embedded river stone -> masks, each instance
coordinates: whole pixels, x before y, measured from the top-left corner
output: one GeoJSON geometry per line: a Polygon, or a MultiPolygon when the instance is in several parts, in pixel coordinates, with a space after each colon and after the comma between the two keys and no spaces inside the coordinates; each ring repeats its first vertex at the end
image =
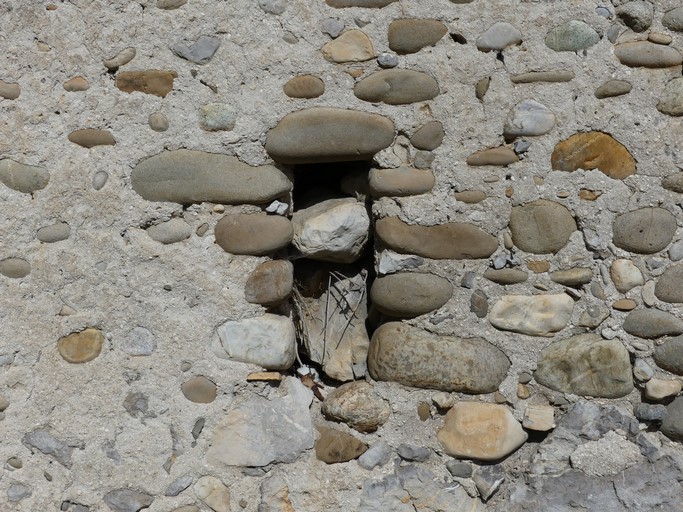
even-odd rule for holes
{"type": "Polygon", "coordinates": [[[504,295],[495,304],[488,315],[488,319],[493,326],[500,330],[510,331],[533,336],[550,336],[566,327],[572,314],[574,306],[574,300],[567,294],[550,294],[533,296],[513,295],[504,295]]]}
{"type": "Polygon", "coordinates": [[[7,82],[0,80],[0,97],[6,99],[10,100],[14,100],[19,97],[21,93],[21,89],[19,85],[15,83],[7,82]]]}
{"type": "Polygon", "coordinates": [[[193,232],[190,227],[182,218],[172,218],[170,220],[151,226],[146,229],[147,234],[154,240],[163,244],[170,244],[179,242],[189,238],[193,232]]]}
{"type": "Polygon", "coordinates": [[[358,7],[367,8],[381,8],[386,6],[398,0],[326,0],[327,5],[336,8],[358,7]]]}
{"type": "Polygon", "coordinates": [[[676,49],[668,46],[657,44],[647,41],[633,41],[617,44],[614,48],[614,53],[621,63],[627,66],[632,67],[660,68],[680,65],[683,61],[683,55],[676,49]]]}
{"type": "Polygon", "coordinates": [[[437,309],[449,301],[453,293],[453,287],[449,281],[442,277],[426,273],[396,273],[377,278],[371,287],[370,296],[373,306],[382,313],[395,317],[415,317],[437,309]]]}
{"type": "Polygon", "coordinates": [[[215,230],[216,243],[222,247],[226,252],[239,255],[265,255],[270,254],[286,246],[292,241],[293,233],[292,223],[284,217],[262,213],[256,214],[235,214],[224,217],[217,224],[215,230]]]}
{"type": "Polygon", "coordinates": [[[624,95],[629,93],[632,89],[631,83],[625,80],[609,80],[597,88],[594,93],[595,97],[599,99],[602,99],[624,95]]]}
{"type": "Polygon", "coordinates": [[[683,303],[683,264],[676,264],[666,269],[663,274],[659,277],[655,286],[655,294],[658,299],[668,303],[683,303]]]}
{"type": "Polygon", "coordinates": [[[262,316],[227,322],[218,327],[217,331],[221,345],[228,359],[258,365],[270,370],[288,370],[294,362],[296,357],[296,335],[294,325],[288,317],[267,313],[262,316]]]}
{"type": "Polygon", "coordinates": [[[594,334],[583,334],[556,342],[542,350],[538,357],[537,366],[534,376],[539,383],[556,391],[584,396],[611,398],[617,398],[628,395],[633,389],[632,369],[628,351],[618,339],[606,340],[594,334]]]}
{"type": "Polygon", "coordinates": [[[370,38],[363,31],[354,29],[345,32],[337,38],[327,43],[322,49],[323,57],[327,60],[334,63],[357,62],[367,61],[373,58],[375,54],[370,38]]]}
{"type": "Polygon", "coordinates": [[[311,75],[302,75],[290,79],[283,87],[283,92],[288,96],[294,98],[305,98],[309,99],[321,96],[325,90],[324,82],[318,77],[311,75]]]}
{"type": "Polygon", "coordinates": [[[252,273],[249,277],[245,285],[245,298],[248,302],[270,306],[271,305],[276,305],[284,301],[291,295],[293,287],[293,266],[291,262],[284,260],[276,260],[274,261],[267,261],[259,265],[252,273]]]}
{"type": "Polygon", "coordinates": [[[572,269],[555,271],[550,273],[549,276],[553,282],[567,286],[580,286],[589,283],[593,276],[593,271],[589,268],[582,268],[578,267],[572,269]]]}
{"type": "Polygon", "coordinates": [[[70,235],[71,231],[69,224],[65,222],[58,222],[56,223],[42,227],[37,232],[37,239],[44,243],[53,243],[68,239],[70,235]]]}
{"type": "Polygon", "coordinates": [[[631,311],[626,317],[623,324],[623,329],[628,333],[632,335],[647,339],[656,338],[667,335],[676,335],[683,334],[683,321],[670,313],[654,309],[642,309],[631,311]]]}
{"type": "Polygon", "coordinates": [[[105,145],[115,145],[116,142],[112,134],[108,130],[94,129],[80,129],[72,132],[68,135],[68,140],[83,147],[88,148],[105,145]]]}
{"type": "Polygon", "coordinates": [[[526,252],[537,254],[543,254],[556,253],[566,245],[572,233],[577,230],[577,225],[570,211],[562,204],[548,200],[540,199],[524,205],[513,207],[511,212],[509,225],[514,245],[526,252]]]}
{"type": "Polygon", "coordinates": [[[477,338],[464,339],[451,336],[441,336],[398,322],[391,322],[383,325],[375,331],[372,338],[368,355],[368,368],[372,377],[377,380],[394,381],[407,386],[477,394],[494,392],[506,376],[510,363],[506,355],[499,349],[483,339],[477,338]]]}
{"type": "Polygon", "coordinates": [[[555,126],[556,118],[553,112],[545,106],[533,100],[524,100],[513,107],[506,118],[504,125],[504,136],[508,140],[523,136],[538,136],[548,133],[555,126]]]}
{"type": "Polygon", "coordinates": [[[440,146],[445,135],[443,125],[440,121],[430,121],[417,130],[410,139],[410,143],[417,149],[428,151],[432,151],[440,146]]]}
{"type": "Polygon", "coordinates": [[[287,164],[314,163],[363,160],[369,160],[379,151],[387,147],[393,142],[395,128],[392,121],[380,115],[358,111],[324,107],[316,107],[289,113],[276,126],[268,132],[265,149],[273,160],[287,164]]]}
{"type": "Polygon", "coordinates": [[[679,77],[671,80],[667,83],[656,107],[662,113],[673,116],[683,116],[683,78],[679,77]]]}
{"type": "Polygon", "coordinates": [[[483,277],[497,284],[506,285],[517,284],[526,281],[528,278],[528,273],[522,270],[511,268],[496,269],[490,268],[484,272],[483,277]]]}
{"type": "Polygon", "coordinates": [[[449,31],[443,22],[433,19],[400,19],[394,21],[389,25],[388,34],[388,40],[390,49],[395,52],[401,54],[406,54],[415,53],[427,46],[433,46],[449,31]]]}
{"type": "Polygon", "coordinates": [[[677,228],[676,220],[670,212],[664,209],[646,207],[625,213],[616,217],[613,224],[613,241],[616,246],[627,251],[644,254],[651,254],[663,250],[672,240],[677,228]]]}
{"type": "Polygon", "coordinates": [[[127,93],[140,92],[161,97],[165,97],[173,88],[173,81],[178,76],[175,71],[157,70],[145,70],[143,71],[135,71],[119,72],[116,76],[116,87],[122,91],[127,93]]]}
{"type": "Polygon", "coordinates": [[[498,242],[496,238],[474,225],[465,223],[448,223],[432,226],[409,225],[396,217],[385,217],[375,222],[375,232],[380,241],[389,248],[400,253],[407,253],[433,259],[478,259],[490,257],[498,249],[498,242]]]}
{"type": "Polygon", "coordinates": [[[668,175],[662,179],[662,187],[668,190],[679,193],[683,193],[683,172],[677,172],[668,175]]]}
{"type": "Polygon", "coordinates": [[[368,183],[369,189],[373,197],[380,197],[389,196],[396,197],[423,194],[431,191],[435,183],[435,179],[434,175],[430,169],[417,169],[410,167],[404,166],[396,169],[371,169],[368,175],[368,183]]]}
{"type": "Polygon", "coordinates": [[[541,82],[553,83],[564,82],[568,82],[574,79],[575,75],[573,71],[553,70],[549,71],[534,71],[518,74],[510,75],[510,81],[516,84],[521,84],[541,82]]]}
{"type": "Polygon", "coordinates": [[[678,336],[668,340],[663,344],[655,346],[653,357],[656,364],[661,368],[677,375],[683,375],[683,336],[678,336]]]}
{"type": "Polygon", "coordinates": [[[468,156],[466,160],[466,163],[471,166],[484,166],[488,165],[499,166],[506,166],[515,162],[519,161],[519,158],[513,150],[505,146],[501,146],[499,147],[480,150],[468,156]]]}
{"type": "Polygon", "coordinates": [[[550,30],[546,35],[545,42],[548,47],[558,52],[566,51],[575,52],[591,47],[599,42],[600,37],[596,31],[584,22],[576,20],[571,20],[550,30]]]}
{"type": "Polygon", "coordinates": [[[58,344],[58,350],[63,359],[70,363],[79,364],[91,361],[98,357],[101,351],[105,337],[99,329],[93,328],[88,328],[82,331],[70,334],[59,339],[58,344]]]}
{"type": "Polygon", "coordinates": [[[509,46],[521,44],[522,40],[522,34],[518,29],[509,23],[505,22],[497,22],[477,38],[476,43],[477,48],[483,52],[503,50],[509,46]]]}
{"type": "Polygon", "coordinates": [[[354,88],[354,94],[361,100],[378,103],[382,102],[393,105],[409,104],[434,99],[439,93],[439,86],[435,79],[426,73],[404,69],[388,69],[376,72],[358,82],[354,88]]]}
{"type": "Polygon", "coordinates": [[[683,6],[677,7],[666,12],[662,18],[662,25],[670,30],[679,32],[683,32],[683,6]]]}
{"type": "Polygon", "coordinates": [[[131,177],[132,188],[143,198],[150,201],[166,201],[184,204],[198,203],[205,201],[224,204],[261,204],[269,202],[289,192],[292,187],[290,180],[276,167],[269,165],[252,167],[232,156],[182,149],[174,151],[166,151],[141,161],[133,170],[131,177]]]}
{"type": "Polygon", "coordinates": [[[21,258],[11,257],[1,260],[0,261],[0,273],[6,277],[16,279],[25,277],[29,275],[31,270],[31,267],[29,262],[21,258]]]}
{"type": "Polygon", "coordinates": [[[570,172],[580,169],[588,170],[597,169],[613,179],[624,179],[636,172],[636,162],[626,147],[607,134],[593,131],[594,132],[578,133],[559,143],[555,147],[551,156],[551,168],[555,170],[570,172]]]}
{"type": "Polygon", "coordinates": [[[524,444],[528,437],[525,431],[506,406],[496,404],[461,401],[455,404],[446,415],[443,427],[437,433],[437,438],[447,454],[453,457],[489,461],[499,460],[511,453],[524,444]]]}
{"type": "Polygon", "coordinates": [[[12,189],[24,193],[32,193],[46,187],[50,178],[49,171],[42,167],[23,164],[7,158],[0,161],[0,180],[3,184],[12,189]]]}

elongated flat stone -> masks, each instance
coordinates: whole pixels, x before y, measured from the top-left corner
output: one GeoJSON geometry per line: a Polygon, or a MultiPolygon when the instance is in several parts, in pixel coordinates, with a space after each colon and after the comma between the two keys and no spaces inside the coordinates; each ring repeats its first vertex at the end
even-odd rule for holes
{"type": "Polygon", "coordinates": [[[368,368],[372,377],[377,380],[394,381],[408,386],[468,393],[489,393],[495,391],[506,376],[510,363],[507,357],[502,351],[483,339],[479,338],[464,339],[450,336],[439,336],[409,325],[397,322],[383,324],[373,335],[368,355],[368,368]]]}
{"type": "Polygon", "coordinates": [[[654,309],[638,309],[630,312],[624,321],[623,328],[626,332],[632,335],[647,339],[656,338],[667,335],[676,335],[683,334],[683,321],[670,313],[654,309]]]}
{"type": "Polygon", "coordinates": [[[106,130],[85,128],[73,131],[68,136],[68,140],[76,144],[86,148],[91,148],[97,146],[102,146],[115,145],[116,141],[110,131],[106,130]]]}
{"type": "Polygon", "coordinates": [[[662,68],[680,65],[683,61],[683,55],[676,49],[668,46],[656,44],[648,41],[633,41],[616,45],[614,49],[614,53],[621,63],[627,66],[632,67],[662,68]]]}
{"type": "Polygon", "coordinates": [[[492,255],[498,247],[497,239],[474,225],[465,223],[448,223],[432,226],[409,225],[396,217],[387,217],[377,221],[375,225],[376,236],[389,248],[400,253],[407,253],[433,259],[475,259],[486,258],[492,255]]]}
{"type": "Polygon", "coordinates": [[[370,292],[370,297],[374,306],[381,312],[387,315],[395,317],[415,317],[437,309],[444,305],[451,297],[453,293],[453,287],[447,279],[428,273],[397,273],[377,278],[372,285],[370,292]]]}
{"type": "Polygon", "coordinates": [[[613,222],[613,242],[617,247],[631,252],[645,254],[652,254],[663,250],[672,240],[677,228],[676,220],[670,212],[662,208],[651,208],[647,207],[631,211],[618,216],[613,222]]]}
{"type": "Polygon", "coordinates": [[[574,305],[573,299],[567,294],[550,294],[533,296],[513,295],[505,295],[493,307],[488,316],[490,323],[497,329],[535,336],[550,336],[564,328],[571,317],[574,305]]]}
{"type": "Polygon", "coordinates": [[[612,398],[616,398],[628,395],[633,389],[632,369],[628,351],[618,339],[606,340],[594,334],[584,334],[556,342],[542,350],[538,357],[537,369],[533,376],[541,384],[557,391],[585,396],[612,398]]]}
{"type": "Polygon", "coordinates": [[[434,46],[448,31],[446,25],[441,21],[433,19],[401,19],[393,21],[389,26],[388,33],[389,48],[393,51],[400,54],[406,54],[415,53],[427,46],[434,46]]]}
{"type": "Polygon", "coordinates": [[[0,181],[8,187],[14,190],[24,193],[32,193],[46,187],[49,181],[49,171],[42,167],[23,164],[10,159],[0,160],[0,181]]]}
{"type": "Polygon", "coordinates": [[[289,192],[292,187],[290,180],[277,168],[269,165],[257,167],[249,166],[232,156],[181,149],[176,151],[167,151],[141,161],[133,170],[131,177],[133,189],[144,198],[150,201],[167,201],[188,204],[206,201],[224,204],[260,204],[269,202],[289,192]]]}
{"type": "Polygon", "coordinates": [[[291,221],[284,217],[262,213],[256,214],[239,214],[229,215],[223,218],[217,223],[215,231],[216,243],[229,253],[241,255],[266,255],[274,252],[286,246],[292,241],[293,229],[291,221]]]}
{"type": "Polygon", "coordinates": [[[396,197],[423,194],[431,191],[435,183],[435,179],[434,175],[430,169],[417,169],[405,166],[394,169],[371,169],[368,175],[368,184],[371,194],[375,197],[391,196],[396,197]]]}
{"type": "Polygon", "coordinates": [[[514,75],[510,75],[510,80],[514,83],[519,84],[541,82],[555,83],[562,82],[569,82],[575,78],[574,72],[570,70],[568,71],[552,70],[554,71],[540,71],[528,72],[514,75]]]}
{"type": "Polygon", "coordinates": [[[315,163],[345,161],[369,160],[379,151],[387,147],[393,142],[395,129],[392,121],[380,115],[345,109],[322,107],[316,107],[289,113],[276,126],[268,132],[265,148],[273,160],[287,164],[315,163]]]}
{"type": "Polygon", "coordinates": [[[489,165],[494,166],[506,166],[518,161],[519,161],[519,158],[513,150],[505,146],[500,146],[502,147],[491,148],[480,150],[468,156],[466,160],[466,163],[471,166],[485,166],[489,165]]]}
{"type": "Polygon", "coordinates": [[[128,93],[139,92],[164,97],[173,89],[173,81],[178,76],[175,71],[157,70],[147,70],[143,71],[135,71],[119,72],[116,76],[116,87],[122,91],[128,93]]]}
{"type": "Polygon", "coordinates": [[[381,102],[393,105],[409,104],[434,99],[439,93],[439,86],[435,79],[426,73],[403,69],[388,69],[374,73],[358,82],[354,88],[354,94],[361,100],[377,103],[381,102]]]}
{"type": "Polygon", "coordinates": [[[637,169],[636,162],[626,147],[609,135],[601,132],[592,131],[575,134],[556,145],[551,156],[551,165],[553,170],[571,172],[580,169],[588,170],[597,169],[613,179],[623,179],[635,173],[637,169]]]}

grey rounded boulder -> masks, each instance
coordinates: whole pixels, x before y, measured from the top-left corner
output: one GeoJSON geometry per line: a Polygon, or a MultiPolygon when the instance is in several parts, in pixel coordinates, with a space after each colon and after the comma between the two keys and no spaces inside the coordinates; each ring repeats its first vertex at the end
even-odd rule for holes
{"type": "Polygon", "coordinates": [[[449,301],[453,293],[453,287],[449,281],[439,276],[426,273],[397,273],[377,278],[372,285],[370,292],[370,297],[375,308],[384,314],[395,317],[415,317],[436,310],[449,301]]]}

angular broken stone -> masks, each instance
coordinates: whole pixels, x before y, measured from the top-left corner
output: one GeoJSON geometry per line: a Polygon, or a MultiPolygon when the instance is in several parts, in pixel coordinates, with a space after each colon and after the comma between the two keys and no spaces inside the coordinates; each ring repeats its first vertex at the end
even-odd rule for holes
{"type": "Polygon", "coordinates": [[[217,37],[202,35],[196,42],[189,46],[183,43],[177,43],[171,46],[171,51],[179,57],[194,63],[201,65],[208,63],[220,46],[221,40],[217,37]]]}
{"type": "Polygon", "coordinates": [[[510,366],[510,361],[501,350],[481,338],[462,338],[436,335],[415,327],[398,322],[390,322],[383,325],[374,332],[370,345],[368,357],[368,368],[372,377],[377,380],[397,382],[408,386],[476,394],[494,392],[504,379],[510,366]]]}
{"type": "Polygon", "coordinates": [[[495,303],[488,316],[489,320],[493,326],[500,330],[511,331],[534,336],[551,336],[565,327],[572,315],[574,304],[574,300],[567,294],[550,294],[533,296],[507,295],[502,297],[495,303]]]}
{"type": "Polygon", "coordinates": [[[196,496],[215,512],[230,512],[230,494],[228,489],[222,481],[214,476],[207,475],[199,478],[193,487],[196,496]]]}
{"type": "Polygon", "coordinates": [[[623,179],[635,173],[637,169],[636,161],[625,146],[606,133],[594,131],[590,132],[578,133],[558,143],[555,147],[551,156],[551,165],[553,170],[572,172],[578,169],[590,170],[597,169],[613,179],[623,179]]]}
{"type": "Polygon", "coordinates": [[[368,447],[366,444],[345,432],[327,428],[324,428],[321,432],[320,438],[315,443],[315,451],[317,459],[329,464],[347,462],[357,458],[367,451],[368,447]]]}
{"type": "Polygon", "coordinates": [[[110,491],[104,495],[103,500],[112,511],[117,512],[138,512],[142,509],[150,506],[154,500],[154,497],[144,492],[133,489],[124,488],[110,491]]]}
{"type": "Polygon", "coordinates": [[[309,408],[314,394],[297,379],[289,377],[284,380],[280,387],[279,396],[268,399],[255,394],[248,394],[245,399],[236,402],[214,429],[211,445],[206,454],[206,458],[209,464],[220,468],[224,466],[245,466],[258,467],[265,466],[273,462],[294,462],[303,451],[313,448],[314,442],[314,431],[309,408]]]}
{"type": "Polygon", "coordinates": [[[334,63],[357,62],[367,61],[375,57],[374,50],[370,39],[362,30],[353,29],[345,32],[335,39],[327,43],[322,49],[323,57],[327,60],[334,63]]]}
{"type": "Polygon", "coordinates": [[[391,120],[383,116],[359,111],[325,107],[316,107],[289,113],[276,126],[268,132],[265,148],[273,160],[287,164],[315,163],[362,160],[370,160],[376,153],[390,145],[394,138],[395,127],[391,120]]]}
{"type": "Polygon", "coordinates": [[[538,356],[537,367],[534,377],[541,384],[557,391],[584,396],[617,398],[628,395],[633,389],[632,370],[628,351],[618,339],[606,340],[594,334],[583,334],[553,343],[541,351],[538,356]]]}
{"type": "Polygon", "coordinates": [[[457,402],[447,413],[443,427],[437,433],[437,438],[447,454],[454,457],[490,461],[500,460],[524,444],[528,436],[506,406],[488,403],[470,402],[457,402]]]}
{"type": "Polygon", "coordinates": [[[135,166],[131,175],[131,183],[134,190],[145,199],[152,201],[166,201],[188,204],[206,201],[224,204],[265,204],[291,191],[292,183],[279,169],[270,165],[255,167],[249,166],[233,156],[181,149],[174,151],[166,151],[143,160],[135,166]]]}
{"type": "Polygon", "coordinates": [[[432,259],[475,259],[486,258],[492,255],[498,248],[498,242],[496,238],[477,227],[471,224],[454,222],[431,226],[409,225],[397,217],[385,217],[375,222],[375,232],[380,241],[389,248],[400,253],[408,253],[432,259]]]}

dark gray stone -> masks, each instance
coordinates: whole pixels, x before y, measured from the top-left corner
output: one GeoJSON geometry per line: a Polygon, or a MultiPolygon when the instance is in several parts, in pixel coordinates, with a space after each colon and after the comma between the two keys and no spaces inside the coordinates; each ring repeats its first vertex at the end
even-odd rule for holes
{"type": "Polygon", "coordinates": [[[193,477],[190,475],[182,475],[174,480],[166,489],[164,493],[165,496],[176,496],[186,489],[191,485],[193,481],[193,477]]]}
{"type": "Polygon", "coordinates": [[[452,459],[446,462],[446,466],[448,470],[453,477],[462,478],[471,478],[473,471],[472,467],[470,463],[452,459]]]}
{"type": "Polygon", "coordinates": [[[619,215],[613,223],[613,241],[616,246],[627,251],[644,254],[652,254],[663,250],[672,240],[677,228],[676,220],[670,212],[662,208],[642,208],[619,215]]]}
{"type": "Polygon", "coordinates": [[[506,475],[504,468],[500,465],[492,465],[488,466],[481,466],[473,474],[472,478],[483,500],[486,501],[500,488],[501,484],[505,481],[506,475]]]}
{"type": "Polygon", "coordinates": [[[664,419],[660,428],[661,432],[671,439],[678,441],[683,441],[683,396],[679,396],[666,406],[666,416],[664,419]]]}
{"type": "Polygon", "coordinates": [[[634,407],[634,413],[637,419],[641,421],[651,422],[656,421],[661,422],[667,417],[667,408],[663,405],[655,404],[657,405],[640,403],[634,407]]]}
{"type": "Polygon", "coordinates": [[[431,451],[427,448],[413,445],[405,444],[401,444],[397,450],[398,455],[404,460],[418,462],[424,462],[429,459],[431,455],[431,451]]]}

